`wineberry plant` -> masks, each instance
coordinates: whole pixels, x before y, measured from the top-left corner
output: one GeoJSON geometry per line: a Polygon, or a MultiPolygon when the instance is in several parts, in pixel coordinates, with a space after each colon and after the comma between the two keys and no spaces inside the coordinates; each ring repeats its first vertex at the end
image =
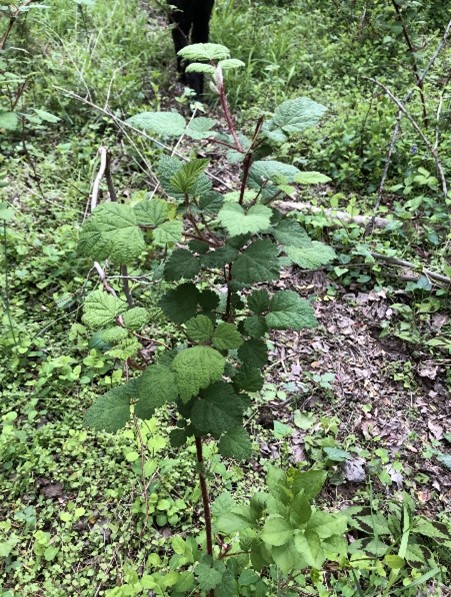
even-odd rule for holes
{"type": "Polygon", "coordinates": [[[230,502],[216,503],[217,524],[213,527],[210,500],[205,473],[203,446],[206,441],[217,441],[219,453],[225,458],[248,459],[252,453],[252,439],[242,421],[252,403],[252,394],[260,391],[264,384],[263,370],[268,360],[267,335],[273,330],[300,330],[317,326],[313,304],[292,290],[272,290],[271,283],[279,279],[281,268],[293,264],[309,271],[330,262],[335,256],[333,248],[311,239],[296,219],[278,209],[277,202],[288,196],[295,197],[299,185],[323,183],[330,179],[317,172],[302,172],[295,166],[268,158],[273,147],[317,124],[326,108],[306,97],[284,101],[269,119],[259,119],[250,137],[237,132],[227,101],[223,77],[226,70],[242,66],[240,61],[231,59],[227,48],[214,44],[197,44],[184,48],[180,55],[190,63],[186,69],[211,75],[211,89],[220,96],[227,132],[217,132],[214,127],[222,125],[211,118],[199,117],[187,121],[176,112],[145,112],[129,118],[130,125],[167,139],[214,140],[227,151],[227,160],[241,171],[234,189],[225,193],[214,189],[207,171],[209,160],[162,157],[155,167],[160,185],[148,198],[123,204],[111,201],[97,207],[82,228],[79,241],[79,255],[98,261],[107,259],[110,267],[144,269],[153,261],[153,272],[160,272],[163,295],[158,305],[162,313],[174,326],[173,346],[150,363],[140,345],[150,313],[136,302],[127,285],[123,297],[106,283],[85,297],[83,320],[110,349],[108,353],[125,362],[127,373],[135,366],[141,372],[99,397],[85,414],[84,423],[93,429],[114,432],[125,426],[131,417],[148,420],[157,408],[172,403],[178,421],[169,436],[173,447],[180,448],[194,437],[204,513],[206,553],[200,554],[194,572],[179,573],[171,594],[186,594],[195,587],[210,595],[267,594],[260,572],[276,565],[286,576],[307,567],[321,568],[325,558],[345,552],[343,533],[347,525],[344,517],[315,511],[310,504],[321,488],[326,475],[319,471],[286,473],[274,468],[269,473],[268,492],[257,493],[245,508],[230,502]],[[229,544],[214,541],[217,535],[229,535],[229,544]]]}

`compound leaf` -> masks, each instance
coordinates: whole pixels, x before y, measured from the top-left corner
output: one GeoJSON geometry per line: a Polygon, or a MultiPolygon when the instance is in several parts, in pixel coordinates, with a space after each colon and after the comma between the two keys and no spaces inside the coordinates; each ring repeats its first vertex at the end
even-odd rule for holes
{"type": "Polygon", "coordinates": [[[174,220],[170,221],[167,221],[162,224],[156,228],[153,232],[153,239],[155,244],[162,246],[169,244],[175,244],[181,240],[183,232],[183,222],[180,220],[174,220]]]}
{"type": "Polygon", "coordinates": [[[201,433],[209,433],[218,436],[225,432],[236,429],[242,422],[242,410],[240,402],[237,398],[231,385],[224,382],[217,382],[208,387],[202,394],[201,398],[195,402],[191,412],[191,421],[194,427],[201,433]]]}
{"type": "Polygon", "coordinates": [[[150,200],[148,199],[141,201],[134,206],[134,210],[137,222],[140,226],[156,227],[164,223],[169,218],[169,204],[163,200],[155,198],[150,200]]]}
{"type": "Polygon", "coordinates": [[[138,402],[135,406],[135,413],[139,418],[146,419],[150,419],[156,408],[157,408],[168,402],[175,401],[177,397],[177,389],[174,374],[169,368],[163,365],[157,364],[147,367],[146,369],[138,380],[137,391],[138,402]]]}
{"type": "Polygon", "coordinates": [[[264,366],[268,359],[268,351],[266,343],[264,340],[252,338],[254,339],[247,340],[238,350],[238,357],[242,363],[254,368],[260,368],[264,366]]]}
{"type": "Polygon", "coordinates": [[[195,285],[191,283],[186,283],[180,285],[176,288],[166,293],[159,301],[159,305],[165,315],[172,321],[177,324],[181,324],[195,316],[196,314],[199,297],[199,292],[195,285]]]}
{"type": "Polygon", "coordinates": [[[152,133],[165,137],[179,137],[184,133],[186,125],[185,119],[177,112],[144,112],[129,118],[126,122],[141,130],[149,131],[152,133]]]}
{"type": "Polygon", "coordinates": [[[236,203],[228,203],[218,212],[218,217],[223,227],[228,231],[231,236],[237,236],[242,234],[263,232],[269,228],[272,215],[272,211],[269,207],[262,205],[256,205],[252,207],[246,212],[242,206],[236,203]]]}
{"type": "Polygon", "coordinates": [[[199,315],[193,318],[186,322],[186,333],[190,340],[196,343],[201,343],[206,342],[210,340],[213,334],[214,328],[213,324],[211,320],[208,316],[204,315],[199,315]]]}
{"type": "Polygon", "coordinates": [[[80,234],[78,249],[81,255],[97,260],[109,259],[115,263],[121,265],[133,262],[146,249],[143,235],[137,224],[135,212],[130,206],[116,203],[109,203],[97,207],[88,221],[84,225],[80,234]]]}
{"type": "Polygon", "coordinates": [[[249,309],[255,314],[259,315],[268,310],[270,300],[268,292],[264,289],[260,289],[252,292],[252,293],[247,299],[247,304],[249,309]]]}
{"type": "Polygon", "coordinates": [[[123,320],[124,326],[128,329],[136,331],[140,330],[143,326],[147,324],[149,320],[149,315],[148,311],[144,308],[140,307],[134,307],[126,311],[123,315],[123,320]]]}
{"type": "Polygon", "coordinates": [[[265,318],[269,328],[276,329],[290,329],[297,330],[316,327],[317,323],[314,310],[311,304],[306,300],[300,298],[296,292],[292,291],[280,291],[275,293],[270,302],[270,312],[265,318]]]}
{"type": "Polygon", "coordinates": [[[175,281],[182,278],[189,279],[193,279],[200,272],[200,264],[199,259],[192,254],[188,249],[175,249],[172,253],[166,263],[164,269],[164,278],[168,281],[175,281]]]}
{"type": "Polygon", "coordinates": [[[221,437],[218,447],[219,451],[222,456],[232,458],[238,460],[246,460],[252,455],[252,445],[248,432],[242,427],[229,431],[221,437]]]}
{"type": "Polygon", "coordinates": [[[277,107],[270,122],[274,128],[279,128],[288,133],[296,133],[301,132],[310,127],[316,125],[325,112],[326,107],[306,97],[301,97],[291,100],[284,101],[281,105],[277,107]]]}
{"type": "Polygon", "coordinates": [[[294,220],[289,220],[285,219],[280,221],[276,228],[272,231],[275,238],[280,244],[292,247],[304,248],[312,246],[312,241],[303,227],[299,223],[294,220]]]}
{"type": "Polygon", "coordinates": [[[230,323],[220,323],[213,333],[212,340],[213,346],[219,350],[226,350],[235,349],[239,347],[243,343],[243,339],[241,335],[238,331],[235,325],[230,323]]]}
{"type": "Polygon", "coordinates": [[[321,266],[331,262],[336,256],[335,252],[333,248],[323,243],[314,240],[309,247],[300,248],[291,246],[285,246],[285,253],[289,259],[303,269],[316,269],[321,266]]]}
{"type": "Polygon", "coordinates": [[[236,260],[233,264],[232,269],[232,276],[235,281],[246,284],[250,284],[258,282],[269,281],[278,279],[279,275],[278,248],[269,240],[257,240],[250,245],[236,260]]]}
{"type": "Polygon", "coordinates": [[[177,354],[173,361],[173,369],[175,373],[176,384],[179,390],[181,400],[185,403],[192,397],[198,395],[199,391],[208,387],[211,383],[220,379],[223,373],[225,365],[225,358],[217,351],[211,347],[203,346],[196,346],[184,350],[177,354]]]}
{"type": "Polygon", "coordinates": [[[82,319],[87,326],[94,328],[100,328],[115,322],[117,316],[123,313],[127,310],[127,306],[125,302],[114,296],[99,289],[88,294],[84,304],[84,314],[82,319]]]}
{"type": "Polygon", "coordinates": [[[98,398],[85,414],[83,421],[85,426],[92,428],[98,431],[103,430],[109,432],[115,432],[124,426],[130,418],[130,398],[134,397],[135,388],[135,384],[130,383],[114,388],[98,398]]]}
{"type": "Polygon", "coordinates": [[[170,183],[174,190],[185,195],[191,194],[199,177],[204,171],[208,165],[208,159],[195,159],[183,165],[171,178],[170,183]]]}

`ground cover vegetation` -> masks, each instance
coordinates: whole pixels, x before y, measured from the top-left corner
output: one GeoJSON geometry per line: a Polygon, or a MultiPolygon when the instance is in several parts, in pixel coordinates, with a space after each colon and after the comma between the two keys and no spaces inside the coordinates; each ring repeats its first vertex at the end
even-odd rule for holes
{"type": "Polygon", "coordinates": [[[450,15],[445,3],[398,0],[216,2],[211,27],[212,45],[186,48],[183,53],[210,84],[203,107],[175,79],[175,61],[164,5],[120,0],[56,0],[46,4],[8,0],[0,6],[0,186],[1,264],[0,595],[25,595],[448,595],[451,578],[449,417],[451,334],[449,318],[450,261],[450,15]]]}

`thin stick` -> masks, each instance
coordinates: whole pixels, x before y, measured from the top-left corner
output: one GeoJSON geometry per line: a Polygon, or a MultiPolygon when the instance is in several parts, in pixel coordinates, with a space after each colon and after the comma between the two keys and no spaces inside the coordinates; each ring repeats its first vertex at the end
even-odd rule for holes
{"type": "Polygon", "coordinates": [[[196,436],[195,439],[197,461],[199,468],[199,477],[202,497],[206,531],[207,551],[208,555],[213,556],[213,545],[212,536],[211,515],[209,498],[205,475],[202,447],[202,441],[201,437],[196,436]]]}
{"type": "Polygon", "coordinates": [[[98,153],[100,156],[100,166],[97,174],[93,184],[91,198],[91,212],[93,212],[97,205],[98,199],[98,195],[101,181],[105,173],[107,166],[107,148],[103,146],[99,148],[98,153]]]}
{"type": "Polygon", "coordinates": [[[436,273],[422,266],[418,266],[411,262],[404,260],[398,258],[393,256],[389,256],[374,252],[369,253],[374,259],[395,265],[398,265],[402,267],[405,267],[418,272],[431,279],[451,287],[451,278],[441,274],[436,273]]]}
{"type": "Polygon", "coordinates": [[[442,191],[445,198],[447,197],[448,191],[446,177],[439,157],[436,151],[427,138],[415,120],[405,107],[401,101],[390,91],[386,85],[370,77],[369,80],[380,86],[398,107],[399,109],[406,117],[420,136],[435,160],[437,169],[438,170],[442,185],[442,191]]]}

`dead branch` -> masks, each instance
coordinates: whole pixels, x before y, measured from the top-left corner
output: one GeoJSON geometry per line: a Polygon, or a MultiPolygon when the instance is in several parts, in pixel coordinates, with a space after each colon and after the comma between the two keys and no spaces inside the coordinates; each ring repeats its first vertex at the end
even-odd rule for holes
{"type": "Polygon", "coordinates": [[[370,252],[371,256],[375,259],[379,261],[383,261],[390,264],[402,267],[408,268],[409,270],[417,272],[435,281],[445,285],[451,287],[451,278],[444,275],[433,272],[421,265],[417,265],[411,262],[397,258],[398,257],[384,255],[376,252],[370,252]]]}
{"type": "MultiPolygon", "coordinates": [[[[325,214],[332,222],[336,227],[345,223],[354,223],[362,226],[366,226],[372,218],[372,216],[358,215],[352,215],[346,212],[323,207],[315,206],[307,202],[300,203],[287,201],[277,201],[276,205],[278,209],[285,213],[289,211],[298,211],[316,214],[317,213],[325,214]]],[[[378,217],[374,219],[374,226],[381,228],[385,228],[394,221],[384,218],[378,217]]]]}

